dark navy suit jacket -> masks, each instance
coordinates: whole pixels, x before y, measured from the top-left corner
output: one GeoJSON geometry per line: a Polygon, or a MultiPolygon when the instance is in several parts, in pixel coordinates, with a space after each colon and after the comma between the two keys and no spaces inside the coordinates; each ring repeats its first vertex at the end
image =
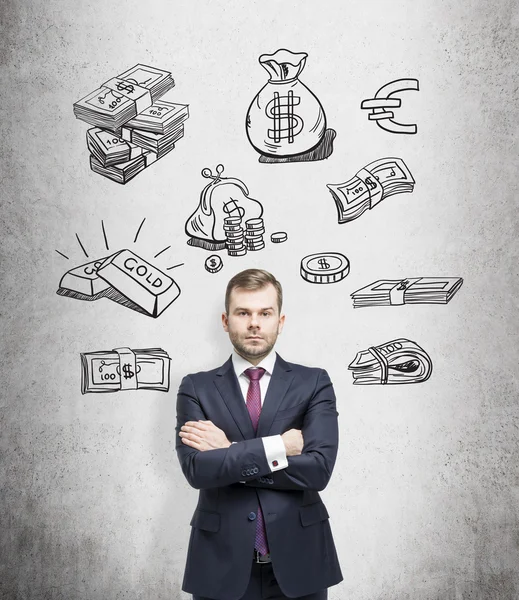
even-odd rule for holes
{"type": "Polygon", "coordinates": [[[250,577],[255,537],[257,508],[260,503],[263,512],[274,573],[282,592],[289,597],[303,596],[339,583],[343,578],[338,561],[327,510],[318,493],[326,487],[332,474],[338,449],[338,426],[335,394],[329,377],[325,370],[288,363],[278,355],[263,405],[256,435],[230,358],[221,368],[186,376],[182,381],[177,396],[176,449],[183,473],[192,487],[200,490],[198,503],[191,520],[191,532],[182,589],[186,592],[219,600],[238,600],[245,593],[250,577]],[[304,441],[303,454],[288,457],[288,468],[271,472],[260,437],[284,433],[291,428],[302,429],[304,441]],[[201,451],[185,445],[178,434],[182,425],[189,420],[210,420],[225,433],[232,444],[229,448],[201,451]]]}

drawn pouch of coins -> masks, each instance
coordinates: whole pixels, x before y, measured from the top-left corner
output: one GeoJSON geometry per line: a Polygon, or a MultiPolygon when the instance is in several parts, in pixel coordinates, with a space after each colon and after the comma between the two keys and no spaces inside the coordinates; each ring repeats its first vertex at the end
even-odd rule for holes
{"type": "Polygon", "coordinates": [[[211,250],[219,250],[225,248],[227,236],[224,227],[224,219],[228,217],[239,217],[244,222],[249,219],[260,218],[263,213],[263,208],[260,202],[249,197],[248,187],[239,179],[222,177],[224,166],[219,164],[216,169],[218,173],[214,176],[210,169],[203,169],[202,173],[204,177],[212,180],[201,192],[199,204],[196,210],[187,220],[185,230],[189,237],[188,244],[211,250]]]}
{"type": "Polygon", "coordinates": [[[282,157],[294,156],[308,152],[320,143],[326,131],[326,118],[323,108],[318,99],[299,79],[308,55],[304,53],[293,53],[283,48],[271,55],[265,54],[259,57],[260,64],[266,69],[270,76],[269,81],[258,93],[249,107],[246,120],[247,135],[252,146],[260,153],[267,156],[282,157]]]}

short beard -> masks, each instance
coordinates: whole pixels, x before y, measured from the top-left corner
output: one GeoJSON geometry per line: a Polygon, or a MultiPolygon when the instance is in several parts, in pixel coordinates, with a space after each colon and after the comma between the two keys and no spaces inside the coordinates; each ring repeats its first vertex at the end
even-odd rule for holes
{"type": "Polygon", "coordinates": [[[230,335],[230,340],[237,353],[245,359],[257,359],[258,357],[262,358],[266,356],[271,352],[274,347],[275,343],[277,339],[277,335],[272,343],[267,345],[265,349],[258,347],[252,347],[252,349],[247,348],[241,343],[237,337],[230,335]]]}

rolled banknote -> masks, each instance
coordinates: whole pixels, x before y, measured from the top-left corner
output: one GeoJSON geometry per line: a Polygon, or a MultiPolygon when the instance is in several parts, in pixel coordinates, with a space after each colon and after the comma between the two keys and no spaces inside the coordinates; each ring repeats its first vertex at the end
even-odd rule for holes
{"type": "Polygon", "coordinates": [[[344,183],[327,185],[335,201],[338,213],[338,220],[340,224],[356,219],[386,198],[395,194],[413,191],[415,182],[403,159],[390,157],[377,160],[367,165],[349,180],[344,183]]]}
{"type": "Polygon", "coordinates": [[[133,350],[126,347],[105,351],[81,353],[81,393],[102,393],[126,390],[148,389],[159,391],[169,391],[170,358],[162,348],[138,349],[133,350]]]}
{"type": "Polygon", "coordinates": [[[428,354],[415,342],[405,338],[399,338],[378,346],[371,347],[366,350],[358,352],[355,358],[347,368],[353,372],[354,384],[361,385],[386,384],[402,384],[423,382],[429,378],[432,372],[432,362],[428,354]]]}

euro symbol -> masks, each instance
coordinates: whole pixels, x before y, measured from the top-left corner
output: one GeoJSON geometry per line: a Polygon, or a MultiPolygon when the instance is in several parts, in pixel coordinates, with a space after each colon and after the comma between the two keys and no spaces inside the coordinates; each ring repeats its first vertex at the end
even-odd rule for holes
{"type": "Polygon", "coordinates": [[[416,79],[399,79],[386,84],[379,89],[373,99],[366,99],[361,102],[361,109],[372,111],[368,115],[368,120],[374,120],[380,128],[393,133],[408,134],[417,134],[417,124],[403,124],[399,123],[394,120],[394,113],[389,109],[401,107],[401,98],[392,98],[393,95],[403,91],[419,91],[419,81],[416,79]]]}

